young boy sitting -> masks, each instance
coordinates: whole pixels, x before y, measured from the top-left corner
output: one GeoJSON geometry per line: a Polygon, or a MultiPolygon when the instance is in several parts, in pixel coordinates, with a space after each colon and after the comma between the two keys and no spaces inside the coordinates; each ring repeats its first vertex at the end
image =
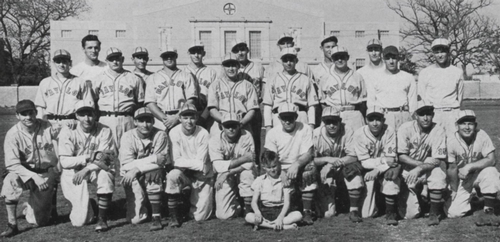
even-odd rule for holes
{"type": "Polygon", "coordinates": [[[258,230],[258,227],[268,228],[276,230],[291,229],[298,229],[296,222],[302,221],[302,214],[298,211],[290,211],[291,193],[294,191],[290,188],[284,188],[283,184],[280,178],[281,171],[281,167],[277,153],[270,151],[265,151],[262,156],[261,164],[266,173],[266,174],[260,176],[252,183],[252,190],[254,191],[251,205],[253,212],[247,214],[245,218],[246,222],[255,224],[254,230],[258,230]]]}

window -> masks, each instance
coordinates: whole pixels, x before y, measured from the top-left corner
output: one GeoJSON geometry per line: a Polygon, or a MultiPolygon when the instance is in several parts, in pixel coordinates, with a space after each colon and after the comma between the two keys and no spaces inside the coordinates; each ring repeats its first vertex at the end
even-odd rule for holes
{"type": "Polygon", "coordinates": [[[200,31],[199,33],[199,37],[200,43],[204,45],[204,48],[206,53],[205,57],[209,59],[212,55],[212,31],[200,31]]]}
{"type": "Polygon", "coordinates": [[[126,30],[116,30],[116,38],[125,38],[126,36],[126,30]]]}
{"type": "Polygon", "coordinates": [[[225,50],[224,54],[227,53],[231,52],[231,51],[232,45],[231,47],[232,42],[236,40],[237,31],[226,31],[225,30],[224,35],[225,50]]]}
{"type": "Polygon", "coordinates": [[[336,30],[332,30],[331,32],[330,30],[330,35],[337,36],[337,38],[340,34],[340,31],[336,30]]]}
{"type": "Polygon", "coordinates": [[[250,54],[250,58],[261,58],[262,56],[261,51],[262,53],[261,36],[261,31],[250,31],[249,34],[249,42],[250,54]]]}
{"type": "Polygon", "coordinates": [[[379,30],[380,36],[388,36],[389,34],[389,30],[379,30]]]}
{"type": "Polygon", "coordinates": [[[360,59],[356,59],[355,66],[356,64],[356,69],[358,69],[364,66],[365,64],[365,59],[361,58],[360,59]]]}
{"type": "Polygon", "coordinates": [[[99,30],[89,30],[88,33],[90,35],[96,35],[96,37],[99,33],[99,30]]]}
{"type": "Polygon", "coordinates": [[[61,30],[61,37],[64,38],[71,38],[72,32],[72,30],[61,30]]]}
{"type": "Polygon", "coordinates": [[[363,38],[365,35],[365,31],[355,31],[355,38],[363,38]]]}

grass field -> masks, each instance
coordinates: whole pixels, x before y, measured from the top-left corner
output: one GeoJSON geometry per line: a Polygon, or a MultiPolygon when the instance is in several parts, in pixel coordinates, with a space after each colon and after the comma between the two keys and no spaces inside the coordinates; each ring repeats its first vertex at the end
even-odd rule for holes
{"type": "MultiPolygon", "coordinates": [[[[296,231],[288,231],[278,232],[263,230],[253,232],[251,226],[245,225],[243,218],[224,221],[214,219],[203,222],[188,221],[179,228],[165,228],[161,231],[153,232],[148,231],[149,223],[134,226],[126,223],[123,207],[124,201],[124,194],[122,186],[117,182],[116,191],[113,197],[114,203],[113,213],[110,223],[111,229],[107,232],[98,234],[93,231],[95,225],[90,225],[79,228],[72,227],[69,220],[70,203],[63,198],[60,188],[58,196],[58,211],[61,221],[57,225],[32,229],[23,218],[18,221],[22,233],[4,241],[332,241],[336,240],[347,241],[461,241],[500,241],[500,228],[494,227],[476,227],[474,223],[476,214],[460,219],[445,219],[437,227],[428,227],[425,219],[401,220],[399,226],[395,227],[386,226],[384,217],[365,219],[363,223],[354,224],[349,221],[347,214],[341,214],[336,217],[318,220],[313,226],[303,227],[296,231]]],[[[489,134],[496,147],[500,147],[500,101],[467,101],[464,108],[473,109],[478,117],[479,126],[489,134]]],[[[15,116],[4,110],[0,110],[0,140],[3,144],[4,137],[7,131],[16,121],[15,116]]],[[[6,228],[6,213],[3,199],[0,203],[0,231],[6,228]]],[[[4,166],[3,156],[0,162],[0,171],[4,166]]],[[[0,151],[3,155],[3,146],[0,151]]],[[[497,151],[496,157],[500,157],[497,151]]],[[[122,178],[117,177],[118,181],[122,178]]]]}

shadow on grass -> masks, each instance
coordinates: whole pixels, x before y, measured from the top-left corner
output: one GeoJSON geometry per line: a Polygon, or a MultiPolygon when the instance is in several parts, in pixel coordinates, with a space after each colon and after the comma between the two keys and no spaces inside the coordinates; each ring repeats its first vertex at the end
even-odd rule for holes
{"type": "Polygon", "coordinates": [[[126,200],[125,198],[121,198],[117,200],[115,200],[113,201],[110,207],[109,214],[109,219],[112,220],[117,220],[122,219],[126,217],[126,200]]]}

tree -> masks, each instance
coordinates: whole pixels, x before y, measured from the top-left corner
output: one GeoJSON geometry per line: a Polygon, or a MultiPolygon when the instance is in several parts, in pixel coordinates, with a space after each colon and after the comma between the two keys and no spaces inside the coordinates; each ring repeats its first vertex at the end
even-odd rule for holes
{"type": "Polygon", "coordinates": [[[401,47],[399,48],[400,58],[400,69],[405,71],[411,74],[415,75],[417,72],[417,64],[413,62],[412,61],[413,54],[409,51],[403,47],[401,47]]]}
{"type": "Polygon", "coordinates": [[[50,69],[48,70],[47,58],[50,56],[50,20],[63,20],[70,17],[75,17],[84,12],[89,10],[89,6],[85,0],[0,0],[0,33],[3,37],[3,41],[5,50],[3,54],[4,64],[1,68],[6,70],[3,79],[7,78],[13,83],[21,85],[27,84],[26,80],[37,83],[44,77],[50,74],[50,69]]]}
{"type": "Polygon", "coordinates": [[[469,64],[476,68],[481,66],[483,61],[481,58],[488,52],[490,47],[483,42],[493,32],[497,31],[498,27],[494,19],[477,13],[491,4],[491,0],[402,0],[394,1],[386,0],[389,7],[406,22],[400,31],[403,39],[408,45],[407,49],[423,53],[426,57],[419,61],[430,62],[432,57],[430,47],[433,40],[437,38],[447,38],[450,42],[452,52],[451,59],[453,65],[460,64],[466,76],[466,68],[469,64]]]}

